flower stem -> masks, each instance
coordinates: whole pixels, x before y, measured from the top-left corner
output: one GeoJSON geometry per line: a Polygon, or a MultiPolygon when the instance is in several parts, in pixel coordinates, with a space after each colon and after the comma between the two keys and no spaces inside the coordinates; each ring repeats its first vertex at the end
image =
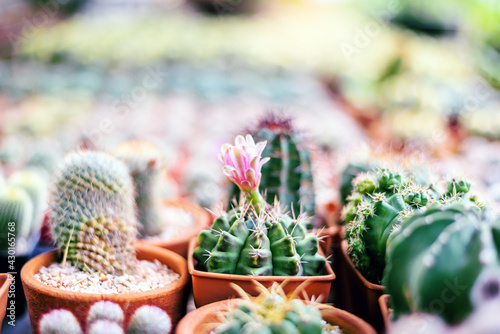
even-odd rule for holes
{"type": "Polygon", "coordinates": [[[246,193],[247,199],[252,205],[254,208],[257,214],[260,214],[262,208],[263,210],[264,208],[266,203],[265,202],[258,189],[258,188],[254,189],[249,193],[246,193]]]}

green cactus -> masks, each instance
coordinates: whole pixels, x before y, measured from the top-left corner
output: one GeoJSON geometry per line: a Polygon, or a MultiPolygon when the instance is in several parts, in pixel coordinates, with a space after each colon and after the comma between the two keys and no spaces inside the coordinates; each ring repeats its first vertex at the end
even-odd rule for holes
{"type": "Polygon", "coordinates": [[[107,274],[119,274],[133,272],[136,261],[134,245],[137,233],[132,180],[125,165],[118,160],[104,153],[88,152],[75,152],[68,155],[59,170],[55,182],[52,196],[50,220],[51,232],[58,248],[72,264],[82,270],[93,272],[101,272],[107,274]]]}
{"type": "Polygon", "coordinates": [[[394,311],[394,318],[414,312],[420,312],[438,315],[450,325],[458,324],[468,317],[473,311],[492,300],[498,299],[500,295],[500,221],[494,220],[487,210],[482,210],[468,201],[462,201],[455,203],[440,205],[434,205],[424,210],[419,210],[405,220],[391,238],[387,252],[388,265],[384,273],[383,282],[391,296],[391,306],[394,311]]]}
{"type": "Polygon", "coordinates": [[[30,226],[30,231],[35,234],[40,230],[43,219],[43,213],[46,208],[48,192],[48,186],[43,176],[37,172],[32,170],[23,170],[13,173],[8,182],[8,184],[14,186],[24,189],[30,197],[33,207],[33,213],[30,226]]]}
{"type": "Polygon", "coordinates": [[[43,315],[39,323],[39,330],[40,334],[83,334],[83,332],[78,321],[71,311],[61,309],[55,309],[48,313],[43,315]]]}
{"type": "Polygon", "coordinates": [[[247,333],[272,333],[321,334],[326,329],[322,317],[319,304],[312,303],[307,305],[302,301],[291,297],[287,297],[281,290],[277,289],[273,286],[270,290],[264,289],[260,296],[250,299],[246,296],[244,300],[239,303],[237,307],[232,310],[227,314],[225,323],[215,329],[215,333],[220,334],[247,333]]]}
{"type": "MultiPolygon", "coordinates": [[[[441,195],[433,187],[417,185],[402,173],[384,169],[358,175],[353,181],[353,193],[348,199],[348,203],[343,210],[343,217],[347,225],[345,237],[348,247],[347,252],[354,265],[363,276],[369,281],[377,284],[381,281],[386,262],[386,248],[389,237],[405,217],[411,214],[415,209],[427,206],[435,202],[450,202],[465,199],[469,188],[464,186],[460,188],[462,192],[451,195],[447,192],[441,195]]],[[[463,181],[453,180],[449,182],[465,183],[463,181]]]]}
{"type": "MultiPolygon", "coordinates": [[[[310,217],[314,215],[315,204],[313,184],[313,176],[310,157],[310,153],[305,146],[300,137],[293,129],[290,119],[282,119],[275,115],[271,114],[261,120],[252,135],[258,141],[266,140],[267,144],[262,154],[264,156],[270,157],[270,161],[261,168],[262,176],[260,184],[260,188],[265,194],[266,201],[272,205],[276,198],[285,206],[289,209],[298,214],[305,211],[310,217]]],[[[232,197],[238,199],[240,192],[237,186],[233,184],[233,189],[231,193],[232,197]]],[[[312,229],[312,224],[307,226],[312,229]]]]}
{"type": "Polygon", "coordinates": [[[25,251],[20,249],[20,243],[13,242],[12,237],[13,236],[18,240],[22,238],[25,239],[29,238],[31,230],[31,223],[33,215],[33,206],[29,195],[24,189],[9,185],[0,190],[0,249],[3,251],[9,250],[9,246],[16,245],[17,251],[20,253],[25,251]]]}
{"type": "Polygon", "coordinates": [[[128,167],[134,183],[135,189],[135,198],[139,214],[139,220],[142,225],[142,233],[147,236],[154,236],[160,234],[163,230],[164,219],[162,217],[162,179],[166,172],[166,168],[163,156],[160,150],[152,144],[144,141],[133,140],[120,144],[113,152],[114,156],[123,161],[128,167]]]}
{"type": "Polygon", "coordinates": [[[262,276],[281,276],[320,275],[325,265],[326,261],[324,257],[318,254],[319,242],[317,235],[307,233],[299,218],[294,220],[290,216],[276,214],[277,210],[268,210],[260,215],[250,214],[240,207],[216,218],[210,230],[202,231],[198,237],[199,245],[194,252],[194,257],[197,261],[197,269],[205,271],[230,274],[262,276]]]}
{"type": "Polygon", "coordinates": [[[169,316],[166,312],[159,308],[154,306],[145,305],[137,309],[131,319],[127,330],[127,334],[159,334],[170,333],[172,326],[171,320],[169,316]]]}

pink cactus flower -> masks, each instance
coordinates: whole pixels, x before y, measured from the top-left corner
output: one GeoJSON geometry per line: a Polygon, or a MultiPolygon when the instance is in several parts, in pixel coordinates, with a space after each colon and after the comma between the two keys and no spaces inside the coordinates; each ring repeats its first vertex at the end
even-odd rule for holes
{"type": "Polygon", "coordinates": [[[258,190],[262,174],[261,173],[261,167],[270,159],[268,158],[261,159],[261,155],[266,145],[266,141],[263,141],[256,144],[250,134],[245,137],[238,135],[235,140],[235,146],[228,144],[223,145],[218,159],[224,164],[223,170],[224,174],[230,178],[241,190],[242,192],[249,193],[258,190]]]}

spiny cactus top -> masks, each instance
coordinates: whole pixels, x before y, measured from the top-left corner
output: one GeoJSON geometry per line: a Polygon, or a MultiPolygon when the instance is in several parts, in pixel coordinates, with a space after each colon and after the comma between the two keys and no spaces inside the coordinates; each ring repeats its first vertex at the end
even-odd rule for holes
{"type": "Polygon", "coordinates": [[[348,245],[348,254],[354,265],[367,280],[376,284],[380,283],[385,265],[385,257],[387,241],[393,231],[397,229],[402,220],[418,208],[427,206],[435,202],[450,202],[467,197],[471,185],[463,181],[453,179],[447,185],[453,192],[448,191],[442,194],[432,186],[418,186],[403,173],[386,169],[379,170],[358,175],[353,181],[354,190],[349,198],[349,202],[343,209],[343,217],[347,225],[345,238],[348,245]]]}
{"type": "MultiPolygon", "coordinates": [[[[314,198],[313,179],[310,155],[299,135],[293,129],[291,119],[279,117],[273,113],[263,118],[251,133],[259,140],[267,141],[268,145],[264,149],[262,153],[265,156],[270,157],[270,162],[262,167],[262,173],[261,188],[268,203],[272,204],[276,197],[282,205],[298,214],[302,212],[306,212],[310,216],[314,215],[315,202],[314,198]]],[[[233,188],[232,197],[237,195],[233,188]]]]}
{"type": "Polygon", "coordinates": [[[254,298],[250,298],[246,295],[240,292],[245,299],[239,303],[237,307],[232,310],[227,314],[225,323],[215,329],[215,333],[219,334],[242,333],[282,333],[319,334],[333,330],[334,324],[327,324],[323,321],[321,313],[322,305],[314,302],[306,304],[301,300],[285,295],[279,286],[275,283],[270,290],[262,288],[263,292],[258,296],[254,298]]]}
{"type": "Polygon", "coordinates": [[[473,311],[492,301],[500,300],[500,221],[493,219],[487,210],[481,210],[467,202],[463,201],[439,206],[435,204],[426,210],[419,210],[402,223],[400,228],[393,236],[387,251],[388,264],[384,274],[383,282],[390,296],[395,319],[402,315],[417,312],[436,314],[452,325],[458,324],[468,317],[473,311]]]}
{"type": "Polygon", "coordinates": [[[136,140],[132,140],[121,144],[114,150],[113,154],[125,163],[129,169],[134,182],[135,190],[135,198],[142,227],[139,231],[143,234],[149,236],[159,235],[163,231],[162,206],[162,178],[166,170],[165,162],[162,152],[154,145],[148,142],[136,140]]]}
{"type": "Polygon", "coordinates": [[[61,252],[67,254],[67,260],[81,269],[92,272],[98,271],[108,274],[119,274],[133,271],[136,261],[134,245],[137,233],[132,181],[127,168],[122,162],[104,153],[87,151],[71,153],[67,156],[58,171],[50,204],[51,208],[50,220],[52,236],[61,252]]]}
{"type": "Polygon", "coordinates": [[[194,250],[194,257],[198,261],[197,268],[201,270],[218,273],[259,276],[312,276],[321,275],[326,262],[325,258],[318,254],[319,246],[319,238],[315,235],[306,231],[304,225],[300,223],[300,217],[294,220],[290,216],[277,214],[275,210],[267,210],[258,215],[247,213],[248,207],[244,208],[240,207],[222,215],[215,220],[210,230],[202,231],[198,237],[200,246],[194,250]]]}

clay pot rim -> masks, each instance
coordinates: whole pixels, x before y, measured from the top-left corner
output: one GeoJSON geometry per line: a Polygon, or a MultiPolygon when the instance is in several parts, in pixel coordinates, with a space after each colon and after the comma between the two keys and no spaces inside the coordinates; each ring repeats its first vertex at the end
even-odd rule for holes
{"type": "Polygon", "coordinates": [[[0,283],[1,281],[0,290],[0,296],[7,292],[10,286],[10,284],[14,278],[11,274],[7,273],[1,273],[0,276],[0,283]]]}
{"type": "MultiPolygon", "coordinates": [[[[233,298],[215,302],[202,306],[187,314],[179,323],[176,330],[175,334],[183,334],[181,330],[192,329],[187,326],[196,323],[198,319],[202,318],[202,314],[215,314],[220,315],[222,322],[224,319],[223,314],[235,308],[240,302],[245,300],[241,298],[233,298]]],[[[322,308],[320,309],[324,321],[330,311],[335,317],[340,319],[344,322],[355,324],[359,327],[366,333],[376,333],[372,326],[362,319],[353,314],[346,311],[327,304],[321,304],[322,308]]],[[[301,300],[306,304],[310,304],[310,302],[306,300],[301,300]]]]}
{"type": "Polygon", "coordinates": [[[384,295],[380,296],[378,300],[383,318],[385,326],[387,333],[389,333],[391,329],[390,312],[389,303],[389,299],[390,295],[388,294],[382,294],[384,295]]]}
{"type": "MultiPolygon", "coordinates": [[[[35,278],[35,268],[39,267],[39,263],[45,259],[50,258],[53,260],[58,257],[57,249],[39,255],[28,261],[23,267],[21,271],[21,281],[28,289],[32,289],[50,297],[59,298],[63,295],[65,299],[72,300],[81,300],[84,302],[91,302],[101,300],[106,300],[118,302],[123,302],[129,300],[137,300],[142,299],[146,300],[149,298],[156,297],[161,294],[168,291],[182,289],[189,281],[190,277],[187,271],[186,265],[181,265],[180,272],[175,271],[181,276],[177,280],[163,287],[142,292],[120,293],[122,294],[95,294],[63,290],[42,283],[35,278]]],[[[155,256],[159,254],[164,253],[170,257],[176,262],[186,262],[183,257],[174,252],[152,245],[136,243],[135,247],[138,254],[143,253],[153,254],[155,256]]]]}
{"type": "Polygon", "coordinates": [[[168,200],[163,201],[164,206],[179,207],[193,214],[195,218],[195,223],[191,229],[181,236],[172,240],[150,239],[138,239],[136,243],[141,243],[153,245],[165,248],[170,248],[184,244],[188,242],[202,230],[209,227],[212,220],[209,212],[202,207],[195,203],[181,198],[168,200]]]}
{"type": "MultiPolygon", "coordinates": [[[[193,237],[190,242],[189,245],[187,263],[188,261],[188,270],[191,276],[195,276],[216,279],[225,279],[233,281],[245,281],[256,280],[262,282],[287,281],[290,282],[301,282],[306,280],[323,281],[333,281],[336,276],[328,262],[326,262],[325,268],[328,273],[324,275],[312,276],[253,276],[230,274],[214,273],[197,270],[194,267],[194,263],[193,256],[194,250],[198,245],[197,237],[193,237]]],[[[324,256],[320,248],[319,253],[324,256]]]]}
{"type": "Polygon", "coordinates": [[[358,277],[366,287],[372,290],[377,290],[382,291],[386,288],[383,285],[372,283],[367,280],[366,279],[357,269],[352,262],[347,252],[347,240],[342,240],[341,245],[342,252],[345,259],[349,265],[353,268],[355,272],[358,277]]]}

